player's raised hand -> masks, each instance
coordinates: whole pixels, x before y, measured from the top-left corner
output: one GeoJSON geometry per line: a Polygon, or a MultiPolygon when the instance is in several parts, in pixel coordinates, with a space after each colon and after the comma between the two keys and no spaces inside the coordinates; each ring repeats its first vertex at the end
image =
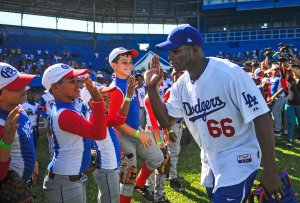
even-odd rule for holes
{"type": "Polygon", "coordinates": [[[145,73],[145,83],[147,87],[156,87],[157,83],[159,82],[162,77],[162,70],[161,70],[159,57],[155,54],[154,54],[151,60],[148,64],[148,68],[146,72],[145,73]]]}
{"type": "Polygon", "coordinates": [[[95,86],[92,81],[89,77],[90,76],[86,76],[85,74],[84,78],[84,82],[86,87],[90,94],[92,98],[92,100],[101,100],[103,98],[101,93],[100,92],[95,86]]]}
{"type": "Polygon", "coordinates": [[[2,140],[5,144],[12,144],[13,140],[14,142],[15,136],[16,130],[17,130],[19,126],[17,123],[17,122],[22,111],[22,110],[17,107],[15,107],[9,114],[5,122],[4,127],[4,132],[2,140]]]}
{"type": "Polygon", "coordinates": [[[134,94],[135,90],[135,82],[136,84],[135,78],[134,76],[130,76],[128,80],[126,95],[128,98],[132,98],[134,94]]]}

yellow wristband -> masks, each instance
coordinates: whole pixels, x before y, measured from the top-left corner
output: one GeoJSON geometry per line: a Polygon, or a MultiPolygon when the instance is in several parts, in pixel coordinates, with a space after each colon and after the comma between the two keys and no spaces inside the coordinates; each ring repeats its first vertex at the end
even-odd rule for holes
{"type": "Polygon", "coordinates": [[[162,141],[158,141],[157,144],[160,145],[164,143],[162,141]]]}
{"type": "Polygon", "coordinates": [[[134,138],[138,138],[139,132],[139,131],[138,129],[135,133],[134,138]]]}

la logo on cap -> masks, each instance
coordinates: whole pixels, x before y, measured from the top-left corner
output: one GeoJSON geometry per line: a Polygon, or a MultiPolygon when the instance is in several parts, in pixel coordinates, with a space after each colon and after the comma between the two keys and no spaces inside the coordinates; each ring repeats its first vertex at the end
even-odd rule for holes
{"type": "Polygon", "coordinates": [[[191,42],[193,41],[189,38],[187,38],[187,42],[191,42]]]}
{"type": "Polygon", "coordinates": [[[1,70],[1,76],[5,78],[9,78],[12,77],[17,74],[17,70],[9,66],[3,66],[3,68],[1,70]]]}

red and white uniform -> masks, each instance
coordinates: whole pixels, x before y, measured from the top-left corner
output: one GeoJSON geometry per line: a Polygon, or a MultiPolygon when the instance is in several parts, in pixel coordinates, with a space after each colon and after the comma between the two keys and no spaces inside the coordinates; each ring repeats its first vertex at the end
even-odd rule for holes
{"type": "Polygon", "coordinates": [[[191,81],[189,73],[186,71],[172,87],[170,97],[166,104],[169,115],[175,118],[179,118],[183,117],[197,144],[202,148],[215,177],[215,186],[214,191],[221,187],[238,184],[259,168],[260,164],[261,154],[260,147],[255,132],[253,119],[269,111],[264,99],[252,80],[239,66],[224,60],[210,57],[206,69],[197,81],[191,81]]]}

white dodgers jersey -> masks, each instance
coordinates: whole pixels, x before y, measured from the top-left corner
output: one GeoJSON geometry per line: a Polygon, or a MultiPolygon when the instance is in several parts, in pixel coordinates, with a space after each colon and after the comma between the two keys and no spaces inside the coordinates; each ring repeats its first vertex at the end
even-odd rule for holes
{"type": "Polygon", "coordinates": [[[256,137],[253,119],[269,111],[269,110],[261,94],[252,80],[239,66],[224,60],[210,57],[207,66],[205,70],[198,80],[192,83],[189,73],[186,71],[172,87],[170,97],[166,104],[169,115],[175,118],[179,118],[183,117],[190,131],[197,143],[204,151],[215,177],[215,192],[219,187],[223,187],[237,184],[248,177],[252,173],[259,168],[260,164],[261,155],[259,144],[256,137]]]}

